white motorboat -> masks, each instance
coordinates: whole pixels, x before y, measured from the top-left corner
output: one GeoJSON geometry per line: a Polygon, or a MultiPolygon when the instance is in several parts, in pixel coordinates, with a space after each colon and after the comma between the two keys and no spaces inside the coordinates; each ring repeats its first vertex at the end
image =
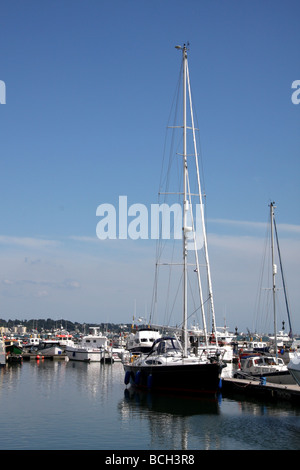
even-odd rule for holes
{"type": "Polygon", "coordinates": [[[57,335],[54,337],[40,340],[40,342],[38,346],[38,350],[43,348],[50,348],[51,346],[55,347],[55,346],[60,348],[63,352],[65,350],[66,346],[71,346],[71,347],[75,346],[75,343],[73,339],[72,335],[57,335]]]}
{"type": "Polygon", "coordinates": [[[290,357],[290,361],[287,366],[288,369],[290,373],[293,377],[299,386],[300,384],[300,353],[298,352],[294,352],[292,357],[290,357]]]}
{"type": "Polygon", "coordinates": [[[23,348],[26,349],[33,351],[36,351],[38,348],[42,340],[40,337],[35,334],[33,335],[32,335],[25,341],[27,342],[23,342],[23,348]]]}
{"type": "Polygon", "coordinates": [[[252,341],[247,341],[243,342],[240,348],[244,353],[250,352],[263,353],[269,353],[270,347],[268,343],[268,342],[257,340],[250,340],[252,341]]]}
{"type": "Polygon", "coordinates": [[[279,384],[295,384],[295,381],[289,371],[288,367],[283,362],[282,358],[278,358],[271,356],[267,356],[262,355],[258,356],[248,356],[241,360],[241,366],[240,370],[236,371],[234,375],[238,378],[250,379],[253,378],[259,379],[265,378],[267,382],[279,384]]]}
{"type": "Polygon", "coordinates": [[[233,349],[231,343],[231,336],[227,336],[227,334],[219,335],[218,328],[216,329],[216,333],[209,336],[208,345],[205,339],[205,334],[203,330],[196,327],[192,326],[189,331],[189,339],[191,346],[191,350],[196,354],[198,354],[198,351],[205,349],[209,354],[211,356],[217,353],[221,353],[222,358],[223,362],[228,364],[233,362],[233,349]],[[228,341],[225,341],[225,338],[228,338],[228,341]]]}
{"type": "MultiPolygon", "coordinates": [[[[187,55],[187,46],[175,46],[182,54],[183,125],[173,127],[180,130],[180,136],[183,146],[182,153],[176,155],[176,165],[181,157],[180,167],[181,171],[181,185],[177,194],[176,198],[181,198],[181,204],[177,205],[180,213],[178,231],[182,237],[182,244],[176,244],[172,253],[177,252],[176,247],[182,258],[177,264],[171,256],[170,263],[161,263],[161,246],[157,251],[158,259],[156,263],[156,270],[160,265],[176,266],[177,274],[179,265],[182,269],[180,273],[182,300],[180,307],[182,311],[182,322],[180,326],[180,340],[175,336],[162,336],[155,340],[150,351],[123,363],[125,372],[125,384],[131,383],[139,388],[175,393],[194,394],[215,394],[218,389],[223,364],[220,359],[220,353],[216,345],[211,355],[209,348],[204,305],[209,304],[214,330],[216,324],[209,262],[208,257],[207,242],[202,194],[198,161],[198,154],[195,135],[197,131],[194,123],[187,55]],[[187,324],[188,318],[194,310],[201,311],[205,343],[202,347],[198,346],[196,353],[190,350],[190,344],[187,324]],[[199,251],[203,247],[202,253],[205,259],[204,264],[206,272],[208,299],[203,298],[204,289],[200,275],[199,251]],[[195,215],[200,218],[201,235],[196,231],[197,227],[195,215]],[[191,138],[191,149],[188,149],[187,140],[188,132],[191,138]],[[187,112],[189,108],[191,121],[187,124],[187,112]],[[193,286],[193,292],[188,296],[192,280],[193,286]],[[191,188],[192,181],[196,181],[196,188],[191,188]],[[194,300],[197,306],[193,304],[194,300]]],[[[166,178],[166,191],[159,194],[175,194],[169,191],[170,172],[166,178]]],[[[177,299],[176,291],[166,297],[171,303],[177,299]]],[[[163,240],[163,233],[159,233],[158,239],[163,240]]],[[[158,296],[154,295],[155,303],[158,296]]],[[[167,165],[170,171],[172,165],[167,165]]],[[[172,154],[170,161],[174,161],[172,154]]],[[[180,178],[174,178],[178,182],[180,178]]],[[[156,274],[155,280],[159,279],[156,274]]]]}
{"type": "Polygon", "coordinates": [[[38,349],[37,353],[40,355],[49,357],[50,356],[59,356],[64,354],[64,352],[62,348],[61,348],[57,345],[49,345],[41,343],[41,347],[38,349]]]}
{"type": "Polygon", "coordinates": [[[0,336],[0,366],[5,366],[6,364],[6,354],[5,343],[3,338],[1,334],[0,336]]]}
{"type": "Polygon", "coordinates": [[[226,345],[230,344],[235,340],[236,336],[234,333],[230,333],[228,327],[224,326],[225,327],[217,327],[217,335],[218,341],[222,344],[226,345]]]}
{"type": "MultiPolygon", "coordinates": [[[[279,330],[277,333],[277,337],[276,339],[277,343],[277,347],[280,348],[286,347],[287,348],[291,346],[293,341],[293,340],[288,333],[287,333],[283,330],[279,330]]],[[[275,341],[275,336],[270,336],[270,339],[274,341],[275,341]]]]}
{"type": "Polygon", "coordinates": [[[152,328],[141,328],[134,333],[130,333],[127,339],[126,348],[129,352],[134,353],[145,353],[150,351],[152,347],[155,340],[161,336],[160,332],[156,329],[152,328]]]}
{"type": "Polygon", "coordinates": [[[69,359],[74,361],[95,362],[102,362],[111,356],[111,349],[108,345],[108,338],[100,333],[98,328],[92,328],[93,331],[92,334],[87,335],[82,338],[81,342],[72,346],[68,345],[65,348],[65,352],[69,359]]]}

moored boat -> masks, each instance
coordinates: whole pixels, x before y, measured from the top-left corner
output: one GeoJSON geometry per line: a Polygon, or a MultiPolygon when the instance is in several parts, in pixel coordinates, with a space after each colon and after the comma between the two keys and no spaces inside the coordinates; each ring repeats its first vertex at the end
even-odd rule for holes
{"type": "Polygon", "coordinates": [[[148,327],[150,328],[142,328],[138,329],[135,333],[130,333],[127,339],[126,346],[126,350],[132,353],[146,353],[150,351],[152,347],[155,340],[161,336],[160,332],[156,329],[148,327]]]}
{"type": "MultiPolygon", "coordinates": [[[[274,355],[266,355],[262,354],[255,357],[248,352],[248,355],[243,358],[241,356],[241,369],[235,373],[236,377],[241,378],[264,378],[268,382],[282,384],[295,384],[295,381],[293,377],[290,373],[282,358],[278,357],[278,341],[276,299],[276,283],[277,265],[275,264],[274,241],[274,230],[275,230],[277,241],[278,252],[281,268],[282,266],[274,214],[275,202],[270,202],[270,230],[272,273],[272,294],[274,329],[274,355]]],[[[257,352],[258,347],[253,353],[257,352]]]]}
{"type": "MultiPolygon", "coordinates": [[[[176,264],[182,267],[182,322],[180,328],[180,340],[176,335],[170,336],[162,336],[155,340],[149,352],[138,356],[125,359],[123,363],[125,374],[125,384],[131,384],[138,388],[182,394],[215,394],[218,389],[220,377],[223,365],[217,343],[211,352],[209,346],[204,309],[205,304],[200,276],[200,266],[198,252],[203,246],[205,262],[208,296],[207,300],[213,320],[213,329],[215,334],[215,317],[211,279],[203,208],[195,134],[194,118],[192,109],[191,94],[186,45],[175,47],[182,52],[183,116],[183,125],[173,127],[182,129],[183,133],[182,141],[183,147],[181,155],[182,159],[181,189],[177,194],[182,197],[180,230],[183,240],[183,250],[180,246],[182,258],[179,263],[169,263],[169,266],[176,264]],[[187,323],[193,303],[188,303],[188,291],[189,283],[188,274],[192,277],[197,286],[194,291],[199,295],[197,308],[202,314],[203,329],[205,341],[204,345],[198,345],[195,352],[191,350],[189,339],[187,323]],[[201,225],[203,241],[199,239],[195,224],[192,200],[196,202],[200,210],[201,225]],[[187,130],[192,131],[192,159],[187,150],[187,130]],[[197,188],[191,192],[190,180],[193,170],[197,188]],[[187,124],[187,97],[189,97],[190,125],[187,124]]],[[[156,267],[167,263],[156,262],[156,267]]]]}
{"type": "Polygon", "coordinates": [[[125,384],[132,384],[139,388],[157,391],[187,394],[215,394],[218,389],[221,371],[220,358],[216,355],[208,354],[204,349],[199,356],[190,354],[185,356],[180,341],[174,337],[165,337],[163,336],[155,341],[150,352],[124,364],[125,376],[125,384]]]}
{"type": "Polygon", "coordinates": [[[6,364],[6,356],[5,343],[3,338],[1,334],[0,335],[0,366],[5,366],[6,364]]]}
{"type": "Polygon", "coordinates": [[[48,357],[53,356],[51,357],[63,355],[64,353],[63,349],[56,344],[51,345],[53,344],[44,343],[42,342],[37,352],[38,355],[46,356],[48,357]]]}
{"type": "Polygon", "coordinates": [[[111,357],[111,351],[108,345],[108,338],[100,333],[98,328],[93,328],[93,333],[85,336],[82,338],[81,342],[72,346],[68,344],[65,348],[65,352],[69,359],[74,361],[95,362],[102,362],[111,357]]]}
{"type": "Polygon", "coordinates": [[[295,381],[281,358],[277,358],[272,356],[259,355],[257,356],[249,356],[242,359],[241,364],[241,368],[235,372],[235,378],[241,378],[248,379],[250,378],[259,379],[265,378],[267,382],[279,384],[295,384],[295,381]]]}

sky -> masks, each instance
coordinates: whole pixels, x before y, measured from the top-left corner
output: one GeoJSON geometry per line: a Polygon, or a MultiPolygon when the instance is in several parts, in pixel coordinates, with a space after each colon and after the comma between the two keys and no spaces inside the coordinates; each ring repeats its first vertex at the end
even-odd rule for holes
{"type": "MultiPolygon", "coordinates": [[[[0,318],[11,319],[51,318],[82,322],[131,323],[133,315],[148,317],[153,290],[155,247],[152,240],[112,239],[100,240],[95,232],[100,217],[95,214],[99,205],[112,204],[118,212],[119,196],[127,196],[128,207],[139,202],[147,207],[156,202],[166,126],[180,67],[181,57],[175,46],[189,42],[189,68],[201,139],[202,164],[205,181],[207,229],[217,324],[241,331],[273,327],[257,325],[264,313],[255,313],[255,309],[270,201],[276,201],[276,218],[294,331],[300,333],[300,215],[299,206],[300,106],[295,81],[300,80],[299,54],[300,32],[299,23],[300,5],[298,0],[184,0],[84,0],[12,0],[1,4],[0,27],[0,257],[0,318]]],[[[278,311],[278,328],[287,318],[285,312],[278,311]]]]}

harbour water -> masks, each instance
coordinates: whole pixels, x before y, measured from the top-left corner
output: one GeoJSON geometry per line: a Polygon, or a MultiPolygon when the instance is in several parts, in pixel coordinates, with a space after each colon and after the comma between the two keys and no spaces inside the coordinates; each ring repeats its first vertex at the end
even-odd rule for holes
{"type": "Polygon", "coordinates": [[[169,450],[296,450],[300,448],[300,407],[286,402],[278,403],[270,403],[244,397],[224,397],[220,394],[216,399],[188,398],[136,393],[124,385],[124,371],[121,363],[108,364],[55,361],[46,360],[25,362],[0,369],[0,399],[1,407],[0,450],[114,450],[169,450]]]}

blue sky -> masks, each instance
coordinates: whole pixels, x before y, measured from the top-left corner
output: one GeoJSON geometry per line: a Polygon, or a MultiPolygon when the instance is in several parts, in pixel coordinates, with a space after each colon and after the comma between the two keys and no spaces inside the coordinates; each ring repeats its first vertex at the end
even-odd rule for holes
{"type": "Polygon", "coordinates": [[[180,66],[180,56],[173,46],[190,41],[189,61],[194,103],[199,123],[205,183],[212,277],[216,302],[217,324],[226,322],[231,329],[254,329],[254,309],[269,203],[272,199],[277,203],[276,215],[295,330],[300,331],[299,304],[300,218],[299,203],[300,106],[292,103],[292,82],[300,79],[299,60],[299,0],[253,0],[249,1],[193,0],[143,0],[85,0],[18,1],[2,2],[0,20],[1,59],[0,78],[6,84],[6,104],[0,106],[0,318],[62,318],[84,322],[131,322],[135,304],[138,314],[144,315],[151,302],[155,256],[152,241],[113,240],[101,241],[96,238],[96,208],[103,203],[117,204],[120,195],[128,195],[128,204],[139,203],[148,205],[156,201],[166,125],[180,66]]]}

